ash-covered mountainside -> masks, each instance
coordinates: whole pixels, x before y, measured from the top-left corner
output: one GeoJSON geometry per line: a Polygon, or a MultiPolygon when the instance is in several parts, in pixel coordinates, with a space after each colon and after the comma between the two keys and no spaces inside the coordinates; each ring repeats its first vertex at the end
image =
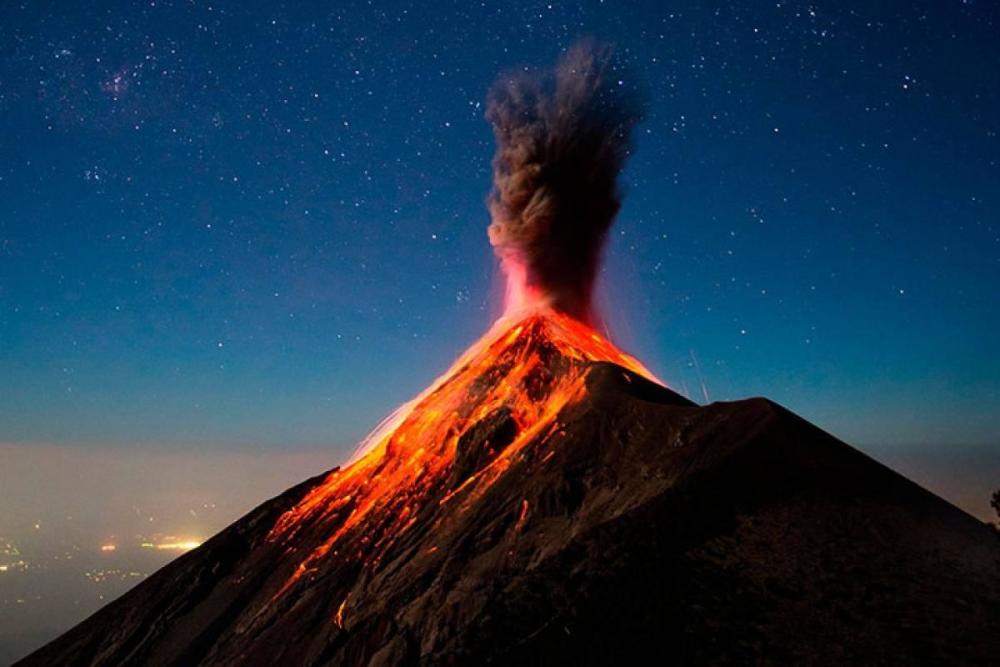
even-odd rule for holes
{"type": "Polygon", "coordinates": [[[550,313],[494,330],[381,433],[356,463],[304,482],[259,507],[196,550],[178,559],[18,665],[600,665],[642,663],[986,664],[1000,657],[1000,542],[992,529],[773,403],[762,399],[697,406],[650,380],[641,366],[581,324],[550,313]]]}

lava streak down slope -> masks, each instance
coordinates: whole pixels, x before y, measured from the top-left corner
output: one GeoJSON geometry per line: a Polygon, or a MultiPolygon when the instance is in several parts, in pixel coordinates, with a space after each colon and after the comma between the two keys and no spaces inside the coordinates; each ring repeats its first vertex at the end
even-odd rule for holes
{"type": "Polygon", "coordinates": [[[699,407],[659,384],[636,362],[585,326],[560,314],[539,311],[517,322],[502,320],[445,375],[378,432],[354,463],[302,483],[260,507],[25,660],[20,665],[278,665],[611,664],[653,659],[682,664],[801,662],[824,664],[986,663],[1000,652],[1000,542],[990,528],[764,398],[699,407]]]}

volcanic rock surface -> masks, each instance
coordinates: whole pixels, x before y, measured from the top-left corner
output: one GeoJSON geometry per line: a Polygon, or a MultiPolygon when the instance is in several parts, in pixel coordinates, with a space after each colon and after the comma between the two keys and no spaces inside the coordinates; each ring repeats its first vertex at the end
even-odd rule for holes
{"type": "Polygon", "coordinates": [[[991,528],[764,398],[697,406],[653,381],[639,364],[581,324],[550,313],[495,329],[388,426],[356,462],[306,481],[265,503],[18,665],[553,665],[785,663],[830,664],[986,664],[1000,658],[1000,540],[991,528]]]}

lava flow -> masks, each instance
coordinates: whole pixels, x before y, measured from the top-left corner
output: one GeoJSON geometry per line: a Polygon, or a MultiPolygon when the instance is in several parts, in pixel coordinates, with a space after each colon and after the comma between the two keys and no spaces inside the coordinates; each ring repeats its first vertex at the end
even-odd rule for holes
{"type": "MultiPolygon", "coordinates": [[[[271,599],[280,598],[303,579],[335,574],[347,582],[375,569],[392,546],[419,521],[422,533],[434,533],[446,514],[462,513],[502,475],[519,455],[552,445],[549,436],[560,431],[560,411],[586,395],[586,368],[594,362],[609,362],[656,381],[640,363],[618,349],[589,325],[598,320],[590,302],[603,244],[621,202],[616,181],[629,151],[631,131],[642,115],[636,102],[622,83],[608,50],[583,44],[568,51],[553,70],[501,77],[491,95],[486,108],[497,142],[489,207],[492,221],[488,233],[507,282],[507,312],[494,326],[421,395],[398,410],[365,441],[351,464],[333,473],[278,519],[267,539],[285,549],[298,564],[271,599]]],[[[334,621],[340,626],[344,609],[339,608],[334,621]]],[[[521,506],[519,525],[529,508],[521,506]]]]}
{"type": "Polygon", "coordinates": [[[469,504],[496,480],[529,443],[546,443],[544,435],[559,430],[559,411],[585,394],[584,370],[593,362],[610,362],[656,381],[646,368],[587,325],[553,309],[540,309],[518,317],[504,316],[420,396],[408,403],[362,444],[362,451],[351,465],[334,471],[296,506],[281,516],[268,537],[294,551],[295,539],[301,530],[328,531],[328,536],[306,556],[275,597],[282,596],[307,574],[329,566],[328,559],[346,559],[363,567],[377,565],[383,553],[422,516],[447,503],[469,504]]]}

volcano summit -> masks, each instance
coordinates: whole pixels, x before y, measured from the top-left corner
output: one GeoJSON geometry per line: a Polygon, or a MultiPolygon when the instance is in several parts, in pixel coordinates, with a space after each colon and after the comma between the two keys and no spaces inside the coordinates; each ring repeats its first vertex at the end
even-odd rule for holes
{"type": "Polygon", "coordinates": [[[25,660],[19,665],[602,665],[642,663],[986,664],[1000,655],[1000,539],[989,527],[764,398],[699,406],[673,392],[596,330],[590,295],[601,245],[619,204],[616,184],[637,112],[606,76],[615,69],[602,51],[576,50],[553,73],[503,79],[488,113],[498,138],[490,236],[508,278],[509,311],[439,379],[373,433],[349,465],[319,475],[270,500],[25,660]]]}

